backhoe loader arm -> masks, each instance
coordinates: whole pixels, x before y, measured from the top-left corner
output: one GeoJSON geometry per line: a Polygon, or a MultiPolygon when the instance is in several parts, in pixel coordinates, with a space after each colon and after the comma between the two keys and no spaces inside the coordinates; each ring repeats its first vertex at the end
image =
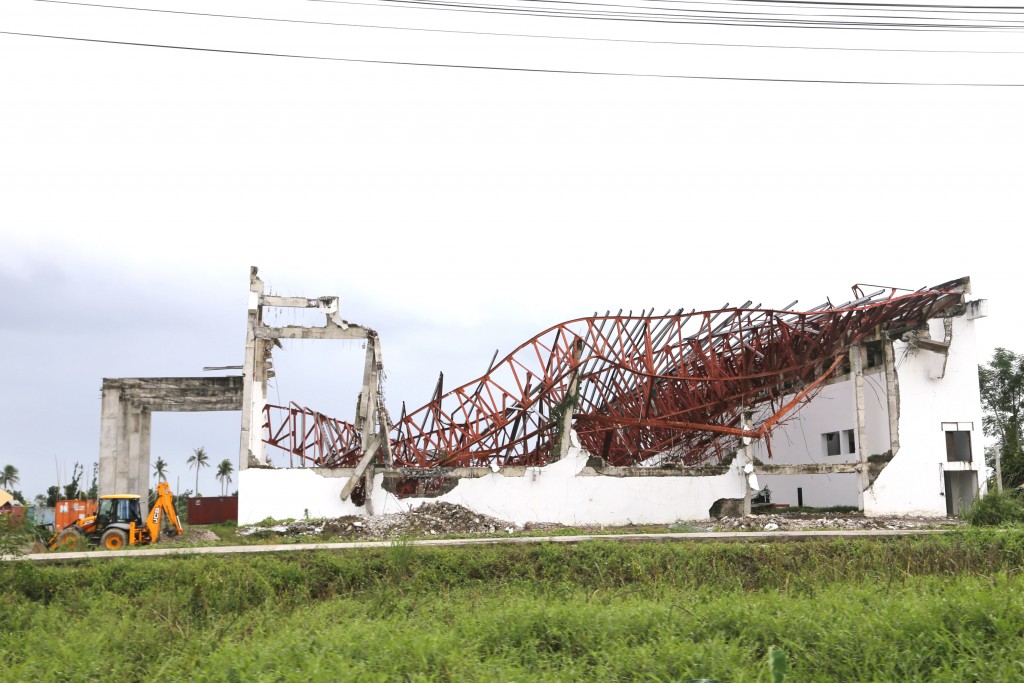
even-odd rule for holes
{"type": "Polygon", "coordinates": [[[164,515],[178,536],[184,533],[174,507],[173,496],[167,482],[159,482],[156,500],[146,521],[150,538],[154,541],[158,540],[161,529],[161,515],[164,515]]]}

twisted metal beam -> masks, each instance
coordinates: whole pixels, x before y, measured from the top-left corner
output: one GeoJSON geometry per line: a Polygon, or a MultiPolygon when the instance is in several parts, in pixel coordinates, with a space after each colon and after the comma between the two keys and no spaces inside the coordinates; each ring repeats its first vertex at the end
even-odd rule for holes
{"type": "MultiPolygon", "coordinates": [[[[417,468],[499,465],[541,465],[557,458],[567,411],[583,448],[615,465],[636,465],[658,461],[693,465],[719,461],[735,450],[738,437],[764,438],[823,386],[824,381],[840,367],[849,348],[885,329],[917,328],[931,318],[951,314],[963,303],[966,281],[906,293],[882,289],[866,295],[855,287],[856,300],[835,307],[828,303],[805,312],[744,307],[685,313],[592,316],[561,323],[538,334],[491,367],[485,375],[443,394],[440,388],[426,405],[401,415],[389,431],[393,466],[417,468]],[[742,428],[743,413],[752,414],[754,429],[742,428]]],[[[319,466],[351,466],[362,446],[355,427],[294,405],[267,408],[266,441],[319,466]]]]}

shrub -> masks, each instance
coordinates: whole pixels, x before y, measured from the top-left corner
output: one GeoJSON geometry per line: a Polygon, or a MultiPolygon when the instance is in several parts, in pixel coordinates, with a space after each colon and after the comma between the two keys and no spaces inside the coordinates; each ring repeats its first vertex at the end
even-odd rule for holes
{"type": "Polygon", "coordinates": [[[37,538],[36,531],[30,519],[26,517],[16,517],[11,514],[0,514],[0,557],[17,557],[22,555],[37,538]]]}
{"type": "Polygon", "coordinates": [[[982,498],[976,500],[972,506],[963,515],[966,521],[973,526],[999,526],[1024,523],[1024,500],[1019,492],[1012,490],[1005,490],[1001,492],[991,492],[982,498]]]}

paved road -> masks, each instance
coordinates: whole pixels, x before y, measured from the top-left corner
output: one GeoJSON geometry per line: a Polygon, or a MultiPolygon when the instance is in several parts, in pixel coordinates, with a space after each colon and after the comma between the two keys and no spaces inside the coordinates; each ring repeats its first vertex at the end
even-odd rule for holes
{"type": "MultiPolygon", "coordinates": [[[[409,545],[426,547],[433,546],[503,545],[552,543],[572,544],[595,540],[625,542],[763,542],[829,540],[852,538],[887,538],[939,533],[945,530],[934,529],[930,530],[857,530],[811,531],[733,532],[670,533],[648,534],[612,534],[530,537],[521,536],[425,540],[410,541],[409,545]]],[[[151,547],[120,551],[102,551],[38,553],[26,555],[19,559],[44,562],[79,560],[96,560],[126,557],[148,557],[152,556],[292,552],[315,550],[341,550],[392,547],[393,541],[361,541],[356,542],[190,547],[151,547]]]]}

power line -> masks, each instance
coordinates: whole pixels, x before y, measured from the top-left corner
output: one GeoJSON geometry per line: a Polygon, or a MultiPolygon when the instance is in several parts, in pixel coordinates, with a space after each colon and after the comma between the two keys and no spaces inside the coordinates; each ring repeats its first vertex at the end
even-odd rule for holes
{"type": "Polygon", "coordinates": [[[1024,24],[1011,28],[1001,26],[940,24],[879,23],[844,21],[810,21],[776,20],[769,22],[760,17],[754,21],[738,18],[731,20],[727,17],[717,20],[701,17],[695,18],[682,15],[663,15],[636,13],[589,13],[520,8],[504,5],[478,5],[456,2],[427,2],[420,0],[389,0],[383,4],[353,0],[305,0],[311,2],[402,9],[416,9],[420,10],[573,19],[599,21],[611,21],[679,25],[736,26],[762,28],[812,28],[817,29],[928,32],[1018,32],[1024,24]]]}
{"type": "Polygon", "coordinates": [[[33,0],[37,2],[108,9],[256,21],[345,27],[418,32],[540,39],[645,44],[768,49],[830,51],[921,53],[948,54],[1024,54],[1024,51],[1002,50],[957,50],[812,46],[793,46],[787,45],[655,40],[516,33],[429,28],[295,19],[187,11],[183,10],[160,9],[60,0],[33,0]]]}
{"type": "MultiPolygon", "coordinates": [[[[686,5],[736,7],[752,7],[761,8],[771,6],[789,10],[794,3],[777,0],[759,3],[742,0],[721,1],[713,0],[640,0],[648,5],[621,4],[606,2],[580,2],[573,0],[515,0],[521,4],[576,6],[591,8],[619,8],[635,10],[651,8],[682,12],[671,5],[686,5]],[[669,5],[669,7],[654,7],[655,3],[669,5]]],[[[861,10],[867,8],[881,12],[914,12],[924,14],[981,14],[990,15],[997,14],[1014,16],[1021,13],[1014,7],[1000,8],[999,11],[980,10],[966,6],[949,11],[937,6],[911,4],[887,7],[875,4],[841,3],[800,3],[833,12],[861,10]]],[[[443,2],[439,0],[381,0],[383,4],[440,5],[468,5],[464,2],[443,2]]],[[[794,14],[789,12],[747,12],[747,14],[786,16],[812,16],[805,12],[794,14]]],[[[718,10],[690,9],[688,11],[703,14],[718,13],[728,15],[744,14],[740,12],[718,10]]],[[[868,15],[856,14],[843,14],[838,16],[863,16],[873,18],[882,18],[887,15],[868,15]]],[[[515,7],[508,5],[483,5],[502,8],[515,7]]],[[[1004,24],[1004,20],[994,20],[1004,24]]]]}
{"type": "Polygon", "coordinates": [[[367,59],[237,50],[114,40],[7,31],[0,30],[3,35],[115,45],[144,47],[199,52],[258,56],[323,61],[384,65],[441,68],[482,71],[620,77],[716,81],[855,85],[946,87],[1024,87],[1024,83],[988,83],[889,81],[818,79],[718,76],[596,71],[497,66],[367,59]]]}

